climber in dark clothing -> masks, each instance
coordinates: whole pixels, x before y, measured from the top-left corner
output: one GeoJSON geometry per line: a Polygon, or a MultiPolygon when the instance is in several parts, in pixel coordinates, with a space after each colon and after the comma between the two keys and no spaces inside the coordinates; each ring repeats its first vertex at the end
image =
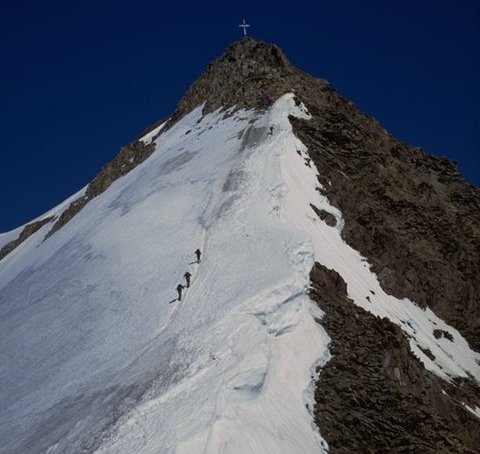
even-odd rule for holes
{"type": "Polygon", "coordinates": [[[182,291],[184,287],[183,285],[179,284],[176,288],[176,289],[178,293],[178,301],[181,301],[182,299],[182,291]]]}
{"type": "Polygon", "coordinates": [[[197,258],[197,263],[200,263],[201,259],[200,261],[201,257],[201,253],[200,249],[197,249],[195,252],[195,254],[197,258]]]}
{"type": "Polygon", "coordinates": [[[189,288],[190,286],[191,277],[191,273],[187,271],[184,275],[184,276],[186,280],[186,287],[189,288]]]}
{"type": "Polygon", "coordinates": [[[273,137],[273,133],[274,127],[272,126],[270,126],[270,133],[269,131],[268,135],[272,135],[273,137]]]}

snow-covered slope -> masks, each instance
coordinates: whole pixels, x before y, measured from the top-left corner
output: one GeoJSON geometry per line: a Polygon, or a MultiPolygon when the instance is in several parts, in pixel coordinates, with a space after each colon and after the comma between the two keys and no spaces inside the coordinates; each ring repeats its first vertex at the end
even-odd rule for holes
{"type": "Polygon", "coordinates": [[[202,118],[200,107],[157,139],[157,150],[150,158],[89,203],[74,219],[43,243],[43,229],[2,261],[0,298],[2,407],[0,434],[8,452],[73,452],[98,448],[114,452],[217,452],[227,445],[230,452],[307,452],[315,451],[322,444],[307,408],[314,366],[328,358],[326,334],[313,318],[318,312],[306,296],[308,274],[315,257],[304,235],[279,219],[283,195],[279,155],[287,151],[296,155],[296,150],[283,147],[280,137],[291,136],[287,117],[290,112],[305,116],[305,111],[295,107],[291,96],[284,96],[265,118],[257,118],[253,112],[239,111],[232,115],[216,112],[202,118]],[[193,283],[182,302],[175,301],[175,289],[187,269],[193,273],[193,283]],[[204,250],[201,264],[192,263],[196,247],[204,250]],[[271,123],[275,128],[273,136],[267,133],[271,123]]]}
{"type": "Polygon", "coordinates": [[[459,333],[408,300],[401,301],[384,294],[365,260],[341,240],[342,215],[319,194],[316,168],[305,165],[303,144],[294,136],[287,116],[310,117],[304,106],[287,93],[264,114],[243,110],[217,111],[202,117],[200,106],[154,140],[157,149],[153,155],[90,202],[70,222],[43,243],[45,227],[1,261],[0,275],[1,391],[0,437],[7,452],[196,453],[312,453],[327,449],[312,420],[314,369],[329,360],[328,337],[316,320],[323,316],[308,297],[309,273],[315,260],[338,271],[346,281],[349,296],[359,305],[400,325],[410,336],[413,350],[429,369],[446,379],[470,374],[480,380],[479,355],[471,351],[459,333]],[[191,288],[185,290],[183,301],[177,302],[175,289],[188,269],[193,275],[191,288]],[[316,216],[309,203],[334,214],[338,226],[330,227],[316,216]],[[453,341],[434,338],[433,329],[439,326],[453,335],[453,341]],[[195,264],[193,251],[199,246],[203,251],[202,262],[195,264]],[[436,359],[432,362],[419,347],[433,351],[436,359]]]}

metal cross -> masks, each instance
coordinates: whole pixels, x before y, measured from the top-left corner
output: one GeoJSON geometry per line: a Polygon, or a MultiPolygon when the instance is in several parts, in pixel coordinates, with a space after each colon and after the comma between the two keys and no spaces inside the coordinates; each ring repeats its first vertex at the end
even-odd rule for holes
{"type": "Polygon", "coordinates": [[[246,23],[245,19],[243,19],[243,23],[239,25],[239,27],[243,28],[244,36],[245,37],[247,36],[247,32],[246,29],[251,26],[250,25],[246,23]]]}

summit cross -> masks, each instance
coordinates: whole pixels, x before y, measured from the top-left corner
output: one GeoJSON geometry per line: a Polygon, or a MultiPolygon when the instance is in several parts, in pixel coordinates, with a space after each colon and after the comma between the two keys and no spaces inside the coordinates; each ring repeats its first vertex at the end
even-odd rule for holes
{"type": "Polygon", "coordinates": [[[251,26],[250,25],[246,23],[245,19],[243,19],[243,23],[238,26],[242,28],[243,28],[243,33],[245,38],[247,36],[247,32],[246,29],[251,26]]]}

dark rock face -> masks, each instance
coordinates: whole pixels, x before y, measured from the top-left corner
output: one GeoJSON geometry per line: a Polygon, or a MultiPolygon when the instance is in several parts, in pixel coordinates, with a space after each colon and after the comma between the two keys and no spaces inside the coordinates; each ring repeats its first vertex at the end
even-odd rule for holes
{"type": "Polygon", "coordinates": [[[46,224],[52,221],[53,217],[48,217],[44,219],[27,225],[26,225],[20,234],[18,238],[6,244],[0,251],[0,261],[13,250],[27,239],[33,234],[46,224]]]}
{"type": "Polygon", "coordinates": [[[307,145],[309,153],[320,173],[320,181],[330,202],[341,210],[345,219],[345,227],[342,233],[343,238],[369,260],[383,287],[387,292],[399,298],[408,297],[418,304],[429,307],[464,335],[474,349],[480,350],[480,278],[480,192],[462,179],[454,164],[446,159],[433,157],[400,143],[386,133],[372,120],[366,119],[345,102],[317,109],[310,99],[304,99],[314,117],[310,122],[292,119],[297,136],[307,145]]]}
{"type": "Polygon", "coordinates": [[[480,401],[480,389],[477,385],[474,390],[448,384],[427,371],[411,352],[407,341],[400,328],[387,320],[376,317],[355,305],[347,296],[345,283],[339,274],[316,263],[311,273],[312,286],[310,294],[325,313],[321,322],[331,337],[330,349],[333,357],[321,370],[315,393],[315,419],[328,443],[332,453],[372,452],[473,453],[480,444],[480,421],[462,407],[461,402],[468,398],[480,401]]]}

